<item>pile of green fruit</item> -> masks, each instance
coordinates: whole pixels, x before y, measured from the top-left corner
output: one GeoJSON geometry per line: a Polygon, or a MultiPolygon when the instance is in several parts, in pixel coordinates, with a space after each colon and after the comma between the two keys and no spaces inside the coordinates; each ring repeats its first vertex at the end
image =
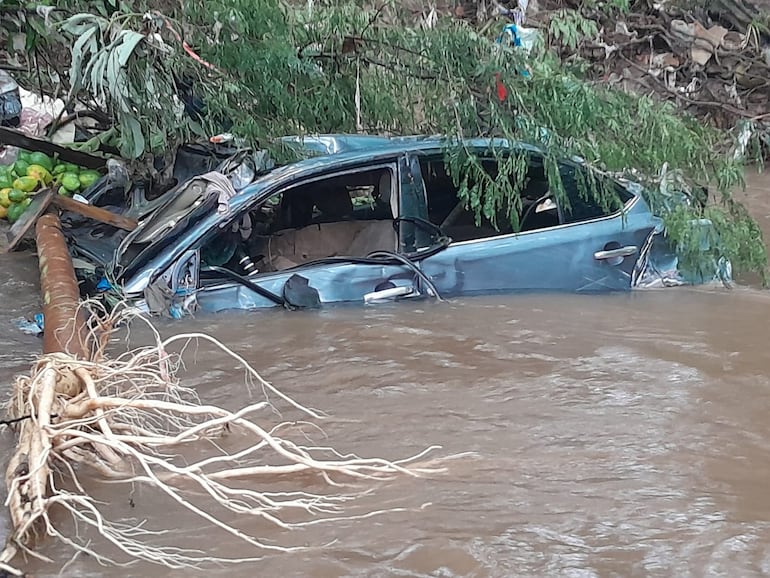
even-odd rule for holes
{"type": "Polygon", "coordinates": [[[98,171],[83,168],[73,164],[61,162],[42,153],[20,150],[17,161],[11,165],[0,165],[0,218],[5,218],[12,224],[22,215],[31,202],[30,196],[44,188],[54,188],[59,194],[69,196],[88,188],[102,176],[98,171]]]}

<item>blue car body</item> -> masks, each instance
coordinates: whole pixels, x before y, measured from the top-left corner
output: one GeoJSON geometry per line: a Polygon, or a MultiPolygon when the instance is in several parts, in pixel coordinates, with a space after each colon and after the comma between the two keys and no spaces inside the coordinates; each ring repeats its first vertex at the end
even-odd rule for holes
{"type": "MultiPolygon", "coordinates": [[[[350,302],[360,303],[432,295],[442,297],[524,291],[594,292],[627,290],[652,281],[682,283],[676,272],[676,258],[662,240],[662,221],[652,214],[637,183],[616,181],[622,206],[611,212],[576,197],[577,214],[570,213],[555,196],[534,189],[523,210],[523,231],[497,230],[472,218],[442,169],[446,140],[439,138],[329,135],[288,141],[314,154],[310,158],[269,170],[228,198],[206,189],[207,182],[198,180],[199,193],[190,193],[190,182],[169,193],[169,201],[142,220],[138,229],[123,237],[106,267],[110,282],[127,297],[156,312],[165,306],[175,317],[194,310],[210,311],[350,302]],[[323,193],[341,200],[341,216],[327,216],[323,193]],[[240,254],[247,261],[261,259],[258,265],[247,271],[234,269],[240,254]],[[225,247],[219,261],[212,264],[212,247],[225,247]],[[220,240],[236,238],[235,249],[220,240]],[[331,241],[339,238],[340,245],[333,247],[331,241]]],[[[537,157],[539,150],[524,144],[479,138],[463,143],[482,157],[494,148],[523,150],[537,157]]],[[[95,261],[101,258],[80,235],[71,235],[74,255],[95,261]]],[[[581,166],[572,159],[565,166],[581,166]]],[[[542,184],[533,177],[532,186],[542,184]]]]}

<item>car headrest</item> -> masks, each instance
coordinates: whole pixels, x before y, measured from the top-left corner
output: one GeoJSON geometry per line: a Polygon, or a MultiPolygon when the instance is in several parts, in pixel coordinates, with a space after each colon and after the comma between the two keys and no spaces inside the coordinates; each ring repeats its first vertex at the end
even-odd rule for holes
{"type": "Polygon", "coordinates": [[[389,170],[385,168],[382,172],[379,178],[377,189],[377,195],[384,203],[389,204],[390,200],[391,192],[391,175],[389,170]]]}
{"type": "Polygon", "coordinates": [[[350,194],[341,182],[336,186],[320,189],[317,194],[315,203],[317,207],[322,213],[324,220],[333,219],[342,219],[350,217],[353,212],[353,206],[350,194]]]}

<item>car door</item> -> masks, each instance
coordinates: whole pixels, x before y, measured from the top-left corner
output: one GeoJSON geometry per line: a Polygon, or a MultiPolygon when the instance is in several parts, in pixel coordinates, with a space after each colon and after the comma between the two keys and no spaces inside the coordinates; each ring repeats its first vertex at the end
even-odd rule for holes
{"type": "Polygon", "coordinates": [[[624,207],[610,213],[580,198],[572,198],[570,203],[563,203],[547,194],[531,207],[542,214],[553,213],[555,220],[552,225],[521,232],[488,236],[453,242],[444,250],[421,261],[422,269],[443,295],[456,295],[510,291],[549,290],[584,292],[630,289],[635,263],[645,242],[659,221],[652,216],[642,198],[626,193],[624,207]]]}
{"type": "MultiPolygon", "coordinates": [[[[378,190],[382,202],[380,208],[388,207],[389,220],[373,220],[379,233],[389,226],[392,234],[392,243],[378,243],[375,234],[366,239],[366,224],[361,232],[365,239],[357,238],[354,244],[357,248],[355,255],[348,255],[343,251],[333,255],[316,255],[301,263],[292,264],[284,269],[243,276],[221,268],[203,267],[197,298],[198,307],[206,311],[219,311],[227,309],[249,309],[279,305],[297,307],[344,302],[362,302],[371,294],[386,290],[391,291],[403,286],[405,294],[411,290],[414,273],[397,264],[366,258],[375,251],[397,251],[396,235],[393,225],[392,206],[398,207],[399,185],[399,173],[396,161],[363,168],[330,171],[320,175],[313,175],[304,180],[294,181],[288,188],[276,192],[285,200],[291,191],[310,185],[322,187],[323,183],[365,170],[386,169],[390,177],[387,185],[380,183],[378,190]]],[[[323,231],[335,225],[351,225],[355,222],[349,219],[336,223],[330,222],[287,228],[284,235],[295,235],[293,245],[296,249],[301,244],[296,236],[309,227],[316,244],[324,242],[323,231]]],[[[301,243],[311,251],[313,242],[306,239],[301,243]]]]}

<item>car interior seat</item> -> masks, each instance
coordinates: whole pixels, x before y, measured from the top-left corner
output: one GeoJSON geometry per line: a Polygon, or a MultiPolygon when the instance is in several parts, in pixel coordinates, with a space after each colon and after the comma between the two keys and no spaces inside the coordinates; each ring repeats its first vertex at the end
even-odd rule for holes
{"type": "Polygon", "coordinates": [[[354,256],[365,256],[372,252],[380,250],[394,251],[397,247],[397,234],[393,224],[393,216],[398,214],[398,196],[394,194],[392,172],[388,169],[384,169],[379,178],[374,192],[375,206],[375,219],[363,221],[363,227],[355,236],[348,250],[348,254],[354,256]]]}
{"type": "Polygon", "coordinates": [[[351,197],[346,187],[343,183],[338,183],[336,179],[334,181],[320,185],[313,192],[313,197],[315,206],[321,214],[319,218],[314,220],[314,222],[321,223],[325,223],[349,220],[353,217],[353,205],[351,197]]]}

